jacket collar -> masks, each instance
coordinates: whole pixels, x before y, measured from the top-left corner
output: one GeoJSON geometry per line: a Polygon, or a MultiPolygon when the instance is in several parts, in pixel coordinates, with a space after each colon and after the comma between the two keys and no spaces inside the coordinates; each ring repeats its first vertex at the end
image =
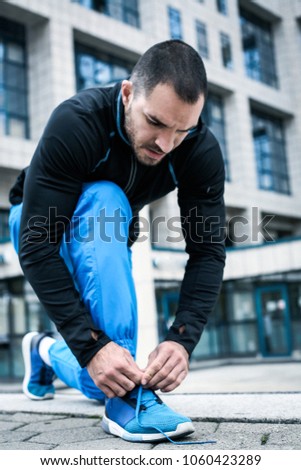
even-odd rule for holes
{"type": "Polygon", "coordinates": [[[124,123],[124,106],[122,102],[121,89],[121,82],[120,82],[113,86],[113,97],[114,101],[113,108],[113,112],[115,120],[117,130],[118,134],[123,141],[129,146],[131,145],[129,141],[125,130],[124,123]]]}

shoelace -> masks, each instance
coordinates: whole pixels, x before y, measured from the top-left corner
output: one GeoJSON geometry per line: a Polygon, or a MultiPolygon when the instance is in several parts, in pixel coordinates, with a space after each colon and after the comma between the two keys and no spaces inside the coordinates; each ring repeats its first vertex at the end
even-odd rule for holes
{"type": "Polygon", "coordinates": [[[210,444],[214,444],[218,441],[211,440],[205,441],[175,441],[168,436],[162,429],[153,425],[149,426],[149,425],[146,426],[142,424],[139,418],[140,407],[141,407],[143,387],[140,385],[138,390],[136,407],[135,414],[136,419],[139,425],[143,428],[147,427],[151,427],[155,430],[162,434],[168,441],[175,445],[193,445],[200,444],[198,445],[210,444]]]}

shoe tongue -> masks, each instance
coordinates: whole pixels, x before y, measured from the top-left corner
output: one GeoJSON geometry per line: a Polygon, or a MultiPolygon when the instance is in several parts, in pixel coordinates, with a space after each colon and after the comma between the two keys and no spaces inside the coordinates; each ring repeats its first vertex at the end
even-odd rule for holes
{"type": "Polygon", "coordinates": [[[147,402],[148,407],[153,405],[158,404],[158,398],[155,393],[151,390],[145,389],[142,390],[141,400],[141,404],[146,404],[147,402]]]}
{"type": "MultiPolygon", "coordinates": [[[[141,404],[143,404],[147,403],[149,407],[150,406],[156,404],[158,404],[158,398],[155,393],[151,390],[147,389],[142,389],[141,400],[141,404]]],[[[132,391],[130,393],[130,399],[134,399],[137,400],[138,395],[139,387],[137,387],[132,391]]]]}

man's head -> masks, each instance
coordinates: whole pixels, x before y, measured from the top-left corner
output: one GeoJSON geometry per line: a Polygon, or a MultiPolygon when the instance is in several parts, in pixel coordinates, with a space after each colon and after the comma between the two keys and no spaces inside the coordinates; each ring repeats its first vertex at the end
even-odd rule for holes
{"type": "Polygon", "coordinates": [[[164,157],[181,143],[190,131],[197,125],[200,114],[204,104],[207,91],[207,82],[205,69],[201,57],[192,47],[178,40],[169,40],[155,45],[145,52],[134,68],[130,80],[122,81],[122,98],[125,109],[125,127],[137,158],[141,163],[152,166],[158,164],[164,157]]]}

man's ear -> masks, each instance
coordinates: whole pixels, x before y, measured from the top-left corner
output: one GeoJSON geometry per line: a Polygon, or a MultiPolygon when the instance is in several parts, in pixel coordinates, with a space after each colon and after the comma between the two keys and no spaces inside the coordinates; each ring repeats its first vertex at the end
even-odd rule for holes
{"type": "Polygon", "coordinates": [[[133,84],[131,81],[127,80],[123,80],[121,86],[121,92],[123,105],[126,107],[130,104],[133,98],[133,84]]]}

